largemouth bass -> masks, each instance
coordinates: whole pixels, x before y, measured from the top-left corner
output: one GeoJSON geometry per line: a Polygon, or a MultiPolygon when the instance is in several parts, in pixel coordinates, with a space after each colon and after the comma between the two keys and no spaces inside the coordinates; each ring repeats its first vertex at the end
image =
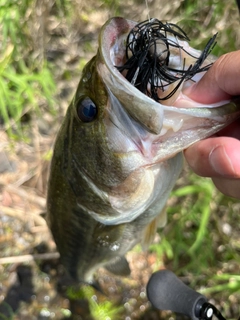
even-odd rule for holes
{"type": "Polygon", "coordinates": [[[178,29],[170,36],[166,30],[160,34],[160,40],[155,41],[154,48],[148,45],[146,55],[136,66],[129,79],[135,60],[136,44],[128,45],[130,31],[135,29],[138,23],[121,18],[112,18],[102,27],[99,38],[99,51],[85,67],[75,95],[70,105],[57,138],[52,161],[49,182],[47,206],[49,224],[63,263],[69,273],[74,279],[91,283],[93,274],[98,267],[103,266],[114,273],[127,275],[130,271],[124,255],[138,243],[148,245],[158,226],[163,226],[166,222],[164,207],[171,191],[182,169],[182,150],[194,143],[213,134],[240,116],[239,102],[225,101],[211,105],[203,105],[191,100],[184,95],[184,88],[199,80],[210,64],[206,52],[201,52],[190,47],[184,36],[178,29]],[[143,65],[147,54],[160,66],[159,72],[148,79],[142,65],[149,71],[148,65],[143,65]],[[202,73],[189,74],[193,67],[202,73]],[[146,85],[141,89],[141,78],[146,85]]]}

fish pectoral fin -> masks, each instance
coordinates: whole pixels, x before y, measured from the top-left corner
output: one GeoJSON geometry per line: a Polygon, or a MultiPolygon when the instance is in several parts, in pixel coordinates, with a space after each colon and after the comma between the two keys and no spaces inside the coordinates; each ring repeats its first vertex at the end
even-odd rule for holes
{"type": "Polygon", "coordinates": [[[142,242],[141,243],[143,250],[147,250],[147,249],[152,242],[153,242],[156,232],[159,227],[163,227],[166,225],[167,221],[167,217],[166,206],[165,206],[159,215],[152,220],[147,226],[144,231],[143,238],[142,242]]]}
{"type": "Polygon", "coordinates": [[[127,260],[124,256],[118,256],[112,261],[103,267],[107,270],[115,275],[126,276],[130,275],[131,272],[128,261],[127,260]]]}

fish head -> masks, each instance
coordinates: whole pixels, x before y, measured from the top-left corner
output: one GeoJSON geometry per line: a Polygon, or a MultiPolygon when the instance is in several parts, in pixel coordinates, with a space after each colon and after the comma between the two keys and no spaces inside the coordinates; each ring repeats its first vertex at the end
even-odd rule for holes
{"type": "MultiPolygon", "coordinates": [[[[97,54],[85,67],[75,96],[70,106],[65,121],[68,125],[63,125],[65,136],[69,136],[67,160],[72,182],[78,176],[88,190],[87,195],[85,190],[79,200],[79,206],[103,223],[118,224],[131,221],[141,214],[156,197],[165,194],[165,198],[180,172],[181,160],[171,160],[183,150],[192,144],[215,133],[235,119],[240,115],[239,103],[232,101],[223,101],[210,105],[205,105],[195,102],[183,94],[184,88],[199,80],[204,73],[196,75],[189,80],[179,83],[181,79],[166,87],[159,94],[170,98],[157,101],[134,86],[119,69],[126,61],[126,44],[129,33],[138,23],[121,18],[112,18],[102,27],[99,37],[99,49],[97,54]],[[178,86],[173,95],[168,95],[173,86],[178,86]],[[170,181],[164,188],[163,183],[165,179],[170,181]]],[[[195,50],[185,41],[169,38],[175,44],[168,59],[171,70],[180,63],[180,68],[188,69],[191,64],[202,59],[201,51],[195,50]],[[190,52],[189,56],[184,57],[185,52],[190,52]],[[176,50],[176,41],[179,46],[176,50]]],[[[204,65],[209,65],[210,61],[206,60],[204,65]]],[[[161,42],[159,48],[164,48],[161,42]]]]}
{"type": "Polygon", "coordinates": [[[127,178],[130,170],[124,170],[122,167],[124,161],[128,158],[127,154],[130,150],[124,134],[112,121],[113,108],[111,98],[108,96],[111,95],[100,74],[97,67],[101,58],[99,53],[91,59],[83,69],[82,76],[75,95],[69,107],[61,130],[58,136],[62,136],[62,130],[68,139],[67,143],[69,152],[65,155],[68,163],[67,167],[72,167],[71,171],[74,176],[77,170],[79,174],[84,176],[86,180],[92,181],[100,190],[107,191],[127,178]]]}

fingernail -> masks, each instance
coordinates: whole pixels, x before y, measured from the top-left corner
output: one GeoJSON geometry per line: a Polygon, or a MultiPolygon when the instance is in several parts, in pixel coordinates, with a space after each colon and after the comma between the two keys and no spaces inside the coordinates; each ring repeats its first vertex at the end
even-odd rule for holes
{"type": "Polygon", "coordinates": [[[212,168],[216,173],[221,175],[222,176],[230,176],[233,174],[235,174],[235,171],[232,163],[229,157],[226,152],[224,147],[221,145],[219,145],[212,149],[212,150],[209,155],[209,161],[212,167],[212,168]]]}

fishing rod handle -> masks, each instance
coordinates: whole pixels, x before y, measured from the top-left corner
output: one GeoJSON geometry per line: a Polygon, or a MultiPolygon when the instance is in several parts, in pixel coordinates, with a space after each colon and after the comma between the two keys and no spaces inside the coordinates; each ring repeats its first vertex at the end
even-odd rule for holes
{"type": "Polygon", "coordinates": [[[201,315],[202,306],[207,302],[206,297],[186,286],[180,279],[175,276],[175,274],[168,270],[161,270],[152,274],[147,285],[147,294],[148,298],[152,305],[158,309],[163,310],[169,310],[189,316],[193,320],[198,320],[201,315]]]}

